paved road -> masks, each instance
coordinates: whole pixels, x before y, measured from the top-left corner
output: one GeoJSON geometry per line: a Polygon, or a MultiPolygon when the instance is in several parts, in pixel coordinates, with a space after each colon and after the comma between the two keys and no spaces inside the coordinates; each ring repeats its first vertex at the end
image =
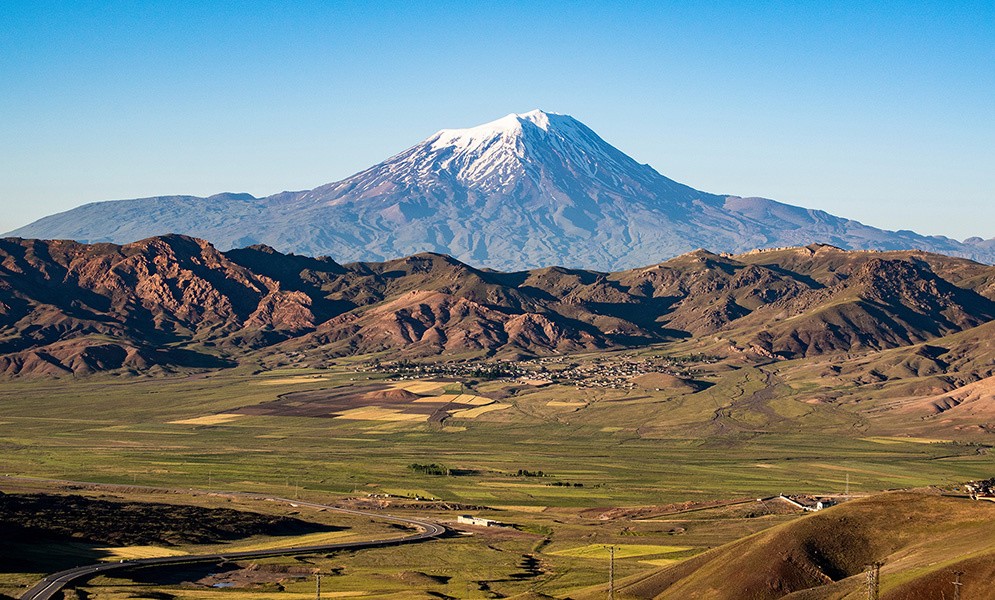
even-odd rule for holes
{"type": "Polygon", "coordinates": [[[339,550],[353,550],[418,542],[440,537],[446,531],[445,527],[434,522],[348,509],[308,502],[246,493],[229,493],[236,496],[282,502],[297,506],[302,506],[374,518],[414,527],[418,529],[417,533],[396,537],[388,537],[371,540],[265,550],[222,553],[218,554],[173,556],[131,560],[113,563],[100,563],[78,567],[49,575],[22,595],[20,600],[49,600],[57,597],[63,588],[75,581],[92,577],[109,571],[183,564],[190,564],[277,556],[320,553],[339,550]]]}

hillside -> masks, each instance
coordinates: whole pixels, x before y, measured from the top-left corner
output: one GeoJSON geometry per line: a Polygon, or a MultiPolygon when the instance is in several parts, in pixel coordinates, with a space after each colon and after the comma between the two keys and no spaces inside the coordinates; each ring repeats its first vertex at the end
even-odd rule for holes
{"type": "Polygon", "coordinates": [[[517,357],[674,343],[696,343],[710,352],[765,361],[908,347],[953,335],[967,336],[945,361],[969,361],[971,333],[995,320],[991,282],[993,268],[966,260],[921,253],[849,252],[824,246],[733,256],[698,250],[649,267],[613,273],[553,268],[507,273],[475,268],[445,255],[421,254],[380,263],[339,263],[331,259],[284,254],[262,245],[222,253],[203,240],[173,235],[123,245],[11,239],[0,240],[0,372],[9,375],[84,375],[108,370],[135,373],[215,368],[280,356],[315,365],[340,356],[391,351],[394,357],[517,357]]]}
{"type": "Polygon", "coordinates": [[[701,247],[720,252],[741,252],[764,247],[798,246],[819,242],[852,249],[896,250],[919,249],[995,263],[995,241],[972,238],[963,242],[938,236],[924,236],[908,231],[886,231],[827,213],[760,198],[702,192],[668,178],[609,144],[583,123],[569,116],[538,111],[511,115],[475,127],[442,130],[406,150],[348,178],[311,189],[257,198],[247,194],[222,193],[210,197],[168,196],[92,203],[38,220],[7,234],[21,237],[123,243],[175,232],[206,239],[223,250],[263,243],[285,252],[332,256],[345,261],[380,261],[423,252],[446,254],[481,267],[514,270],[555,265],[611,271],[649,265],[701,247]]]}
{"type": "MultiPolygon", "coordinates": [[[[995,598],[990,582],[995,575],[995,504],[914,493],[890,493],[854,500],[756,534],[647,575],[639,575],[621,583],[616,597],[634,599],[764,599],[787,598],[802,600],[865,599],[865,566],[876,561],[881,563],[881,599],[888,600],[952,597],[952,572],[963,571],[961,598],[995,598]]],[[[599,590],[575,596],[579,598],[601,598],[605,592],[599,590]]]]}

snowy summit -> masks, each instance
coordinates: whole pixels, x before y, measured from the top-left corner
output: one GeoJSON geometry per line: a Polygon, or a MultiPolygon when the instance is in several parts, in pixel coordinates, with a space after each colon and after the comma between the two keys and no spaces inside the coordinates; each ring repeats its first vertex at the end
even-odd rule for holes
{"type": "Polygon", "coordinates": [[[775,246],[799,246],[817,242],[853,249],[921,249],[991,261],[995,260],[995,241],[975,239],[964,242],[912,233],[879,230],[850,220],[765,199],[709,194],[673,181],[610,145],[584,124],[567,115],[534,110],[463,129],[442,129],[419,144],[346,179],[303,192],[287,192],[260,199],[238,194],[223,194],[206,198],[175,196],[91,204],[43,219],[11,233],[16,236],[122,242],[173,232],[204,238],[224,249],[262,243],[283,251],[330,256],[338,260],[381,260],[427,251],[446,253],[471,264],[508,270],[553,265],[613,270],[655,263],[699,247],[732,252],[775,246]]]}
{"type": "Polygon", "coordinates": [[[583,197],[595,199],[603,193],[627,195],[640,186],[651,186],[663,180],[674,185],[649,167],[638,163],[603,140],[589,128],[570,116],[535,110],[522,114],[511,114],[491,122],[465,129],[443,129],[419,144],[348,180],[319,190],[331,205],[354,201],[371,193],[381,193],[388,181],[422,189],[449,189],[454,182],[462,185],[475,195],[492,193],[515,194],[528,186],[529,192],[566,202],[583,197]],[[572,187],[571,193],[565,193],[564,186],[572,187]],[[338,190],[349,191],[339,195],[338,190]]]}

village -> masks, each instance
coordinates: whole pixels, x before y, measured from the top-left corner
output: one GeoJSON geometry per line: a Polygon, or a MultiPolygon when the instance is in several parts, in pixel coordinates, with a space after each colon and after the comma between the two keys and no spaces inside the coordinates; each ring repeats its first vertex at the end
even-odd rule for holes
{"type": "Polygon", "coordinates": [[[445,377],[459,379],[497,380],[521,383],[536,386],[555,384],[573,385],[579,388],[637,389],[639,385],[634,379],[643,375],[660,374],[691,380],[699,373],[694,365],[715,363],[718,359],[704,355],[693,355],[685,357],[665,357],[661,356],[641,357],[629,353],[608,357],[595,357],[582,363],[577,361],[576,357],[554,356],[515,361],[498,359],[451,362],[375,361],[361,368],[360,371],[390,374],[398,380],[432,377],[445,377]]]}
{"type": "Polygon", "coordinates": [[[995,477],[984,480],[966,482],[963,486],[964,489],[973,500],[984,500],[995,501],[995,477]]]}

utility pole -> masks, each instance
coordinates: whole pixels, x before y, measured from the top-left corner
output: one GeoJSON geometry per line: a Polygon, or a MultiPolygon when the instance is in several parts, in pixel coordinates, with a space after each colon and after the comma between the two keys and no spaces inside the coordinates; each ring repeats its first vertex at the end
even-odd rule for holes
{"type": "Polygon", "coordinates": [[[609,553],[609,573],[608,596],[608,600],[614,600],[614,568],[615,550],[615,546],[613,545],[608,547],[609,553]]]}
{"type": "Polygon", "coordinates": [[[954,591],[953,600],[961,600],[961,588],[963,584],[961,581],[961,577],[964,573],[960,571],[956,571],[954,574],[955,578],[953,582],[954,587],[954,591]]]}
{"type": "Polygon", "coordinates": [[[869,564],[865,567],[867,596],[868,600],[878,600],[880,588],[879,584],[880,578],[880,568],[883,563],[879,562],[869,564]]]}
{"type": "Polygon", "coordinates": [[[321,600],[321,578],[322,576],[320,572],[315,572],[316,584],[316,600],[321,600]]]}

